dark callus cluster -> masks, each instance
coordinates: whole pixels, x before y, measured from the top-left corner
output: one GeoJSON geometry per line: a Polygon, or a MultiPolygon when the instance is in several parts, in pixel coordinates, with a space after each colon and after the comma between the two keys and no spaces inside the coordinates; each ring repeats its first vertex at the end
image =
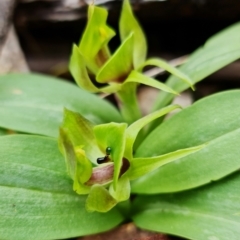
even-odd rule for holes
{"type": "Polygon", "coordinates": [[[111,149],[112,148],[108,147],[106,149],[106,156],[98,158],[97,159],[97,163],[100,164],[105,163],[110,161],[109,155],[111,154],[111,149]]]}

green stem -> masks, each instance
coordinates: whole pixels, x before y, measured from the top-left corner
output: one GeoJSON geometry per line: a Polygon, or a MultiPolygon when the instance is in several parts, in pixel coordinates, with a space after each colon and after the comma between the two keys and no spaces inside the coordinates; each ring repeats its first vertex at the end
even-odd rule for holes
{"type": "Polygon", "coordinates": [[[140,118],[141,118],[141,111],[140,111],[138,103],[136,94],[137,84],[135,83],[128,83],[123,85],[121,90],[116,93],[117,98],[120,100],[120,105],[119,107],[122,115],[127,123],[131,124],[132,123],[140,118]]]}

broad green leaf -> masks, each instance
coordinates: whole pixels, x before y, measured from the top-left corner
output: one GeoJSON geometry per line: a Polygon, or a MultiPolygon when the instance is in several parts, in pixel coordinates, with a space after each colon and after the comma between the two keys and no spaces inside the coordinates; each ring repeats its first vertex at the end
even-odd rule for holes
{"type": "Polygon", "coordinates": [[[132,159],[133,150],[133,146],[136,138],[141,129],[149,123],[157,118],[162,116],[180,107],[179,105],[171,105],[162,109],[152,113],[136,121],[129,126],[126,131],[126,144],[124,156],[128,158],[128,159],[132,159]]]}
{"type": "Polygon", "coordinates": [[[133,70],[127,78],[123,84],[126,85],[129,83],[138,83],[153,87],[170,93],[175,94],[177,95],[178,93],[174,91],[174,90],[170,88],[166,85],[156,80],[138,72],[134,70],[133,70]]]}
{"type": "Polygon", "coordinates": [[[86,66],[84,58],[81,54],[79,48],[74,43],[70,60],[69,68],[72,75],[77,84],[83,89],[84,89],[90,92],[98,92],[98,88],[94,85],[89,77],[86,66]]]}
{"type": "Polygon", "coordinates": [[[11,239],[26,240],[59,239],[68,238],[105,231],[114,227],[120,223],[123,219],[120,213],[115,209],[105,214],[95,213],[88,213],[85,209],[85,205],[86,197],[77,195],[72,189],[72,181],[67,174],[63,158],[58,149],[56,140],[51,138],[27,135],[13,135],[0,137],[0,233],[1,239],[11,239]]]}
{"type": "Polygon", "coordinates": [[[114,164],[113,187],[116,190],[117,183],[119,176],[122,164],[122,160],[125,146],[125,132],[127,125],[126,123],[115,123],[111,122],[113,123],[99,125],[95,126],[93,130],[98,144],[100,149],[104,152],[107,147],[110,147],[111,149],[110,157],[114,164]]]}
{"type": "Polygon", "coordinates": [[[145,229],[181,236],[188,239],[201,240],[238,240],[240,235],[240,206],[239,202],[240,188],[239,189],[240,179],[239,172],[212,184],[193,190],[175,194],[169,194],[149,196],[138,196],[134,202],[133,219],[135,224],[139,227],[145,229]]]}
{"type": "MultiPolygon", "coordinates": [[[[180,67],[179,70],[184,73],[188,75],[192,82],[194,84],[202,80],[208,76],[213,73],[234,61],[240,58],[240,23],[236,23],[210,38],[203,47],[201,47],[194,52],[190,57],[187,62],[180,67]]],[[[175,76],[170,76],[166,83],[170,87],[174,89],[175,91],[180,92],[188,88],[189,86],[181,81],[175,76]]],[[[154,110],[161,108],[167,105],[173,99],[172,95],[162,92],[157,99],[154,106],[154,110]]]]}
{"type": "Polygon", "coordinates": [[[197,152],[166,165],[134,181],[132,185],[133,192],[151,193],[170,192],[181,191],[199,186],[221,178],[239,169],[240,167],[240,147],[240,103],[239,105],[240,93],[239,89],[220,93],[203,99],[195,103],[190,107],[183,110],[164,122],[150,134],[142,143],[136,152],[136,157],[149,157],[159,155],[186,148],[208,143],[206,147],[197,152]]]}
{"type": "Polygon", "coordinates": [[[121,113],[126,123],[131,123],[141,118],[141,112],[138,103],[136,91],[137,91],[137,83],[132,82],[131,84],[130,82],[126,84],[122,84],[121,89],[116,94],[118,98],[120,103],[119,105],[121,113]]]}
{"type": "Polygon", "coordinates": [[[114,207],[117,203],[117,202],[110,194],[107,189],[100,185],[96,184],[94,185],[93,185],[89,194],[86,201],[86,207],[89,212],[95,212],[93,211],[103,212],[103,213],[107,212],[114,207]]]}
{"type": "Polygon", "coordinates": [[[124,41],[121,45],[112,56],[104,65],[99,71],[96,77],[96,80],[101,83],[105,83],[113,81],[124,81],[126,77],[133,68],[133,34],[131,33],[124,41]]]}
{"type": "Polygon", "coordinates": [[[176,68],[172,66],[162,59],[158,58],[152,58],[150,59],[149,59],[141,65],[138,69],[140,71],[142,71],[145,66],[151,65],[156,66],[165,70],[170,73],[174,76],[179,78],[180,79],[184,82],[194,90],[193,84],[192,81],[187,75],[176,68]]]}
{"type": "Polygon", "coordinates": [[[85,30],[82,37],[79,45],[79,49],[85,60],[88,68],[94,73],[96,74],[99,69],[110,56],[110,54],[107,45],[109,41],[115,34],[114,30],[110,28],[110,27],[106,25],[107,16],[108,14],[106,9],[94,6],[95,5],[90,5],[88,9],[88,22],[85,30]]]}
{"type": "Polygon", "coordinates": [[[130,194],[131,190],[130,183],[128,176],[124,175],[118,180],[116,190],[114,190],[113,185],[112,183],[110,186],[109,191],[111,195],[112,196],[119,202],[124,201],[130,198],[130,194]]]}
{"type": "Polygon", "coordinates": [[[0,127],[7,128],[23,132],[33,133],[56,137],[58,136],[58,129],[62,121],[63,109],[65,107],[73,111],[78,112],[86,118],[97,124],[111,121],[120,122],[121,120],[120,114],[110,104],[96,96],[86,92],[71,84],[52,77],[36,74],[11,74],[0,77],[0,127]]]}
{"type": "MultiPolygon", "coordinates": [[[[103,154],[99,149],[93,132],[94,125],[86,119],[79,114],[66,109],[64,111],[64,116],[63,123],[61,127],[64,131],[74,147],[81,147],[85,152],[87,157],[92,163],[96,164],[96,159],[103,154]]],[[[60,142],[65,139],[63,135],[63,139],[61,135],[60,134],[60,142]]]]}
{"type": "Polygon", "coordinates": [[[147,52],[147,45],[145,36],[138,22],[133,14],[129,0],[124,0],[120,18],[119,27],[121,40],[123,41],[128,37],[130,33],[134,33],[134,49],[133,56],[134,68],[136,68],[145,61],[146,56],[147,52]]]}
{"type": "Polygon", "coordinates": [[[201,145],[199,146],[193,147],[179,150],[169,153],[154,157],[144,158],[136,158],[132,159],[129,171],[127,172],[127,176],[132,180],[140,177],[162,166],[166,164],[174,161],[181,158],[189,155],[198,151],[204,147],[206,145],[201,145]]]}

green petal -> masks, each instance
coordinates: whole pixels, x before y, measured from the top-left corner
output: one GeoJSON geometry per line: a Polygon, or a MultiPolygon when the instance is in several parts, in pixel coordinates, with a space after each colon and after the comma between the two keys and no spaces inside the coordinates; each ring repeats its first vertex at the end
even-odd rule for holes
{"type": "Polygon", "coordinates": [[[169,106],[164,108],[158,111],[152,113],[140,119],[129,126],[126,131],[126,144],[124,156],[130,160],[131,158],[132,160],[132,155],[134,142],[140,130],[146,125],[150,122],[157,118],[162,116],[180,107],[179,105],[171,105],[169,106]]]}
{"type": "Polygon", "coordinates": [[[130,190],[131,192],[130,182],[128,176],[123,175],[118,181],[117,184],[116,190],[114,190],[113,186],[111,183],[109,190],[110,194],[119,202],[124,201],[130,198],[130,190]]]}
{"type": "Polygon", "coordinates": [[[145,36],[138,22],[133,14],[129,0],[124,0],[119,24],[120,34],[121,40],[123,41],[128,37],[130,33],[134,33],[134,47],[133,56],[134,68],[136,68],[145,61],[147,50],[147,45],[145,36]]]}
{"type": "Polygon", "coordinates": [[[182,80],[186,83],[194,90],[193,84],[192,81],[187,75],[176,68],[170,65],[170,64],[163,60],[159,58],[151,58],[153,59],[149,59],[141,65],[138,69],[140,72],[146,66],[151,65],[156,66],[165,70],[170,73],[176,77],[180,78],[182,80]]]}
{"type": "Polygon", "coordinates": [[[166,154],[154,157],[144,158],[136,158],[132,159],[129,171],[128,170],[127,174],[131,180],[142,176],[166,164],[177,160],[188,155],[196,152],[203,148],[203,147],[207,145],[202,145],[194,147],[179,150],[166,154]]]}
{"type": "Polygon", "coordinates": [[[169,87],[167,85],[160,82],[156,80],[138,72],[134,70],[133,70],[125,81],[124,84],[124,85],[129,83],[132,82],[139,83],[159,89],[166,92],[172,93],[178,95],[178,93],[169,87]]]}
{"type": "MultiPolygon", "coordinates": [[[[127,125],[128,124],[122,123],[110,123],[108,124],[103,124],[95,126],[93,130],[98,144],[100,149],[103,151],[105,151],[107,147],[111,147],[111,151],[110,158],[113,160],[114,164],[113,186],[115,190],[117,186],[117,183],[120,173],[125,145],[125,132],[127,125]]],[[[99,155],[100,158],[103,155],[99,155]]]]}
{"type": "Polygon", "coordinates": [[[87,211],[92,212],[96,211],[101,212],[107,212],[113,208],[117,203],[117,201],[111,196],[107,190],[107,189],[100,185],[97,184],[93,186],[92,187],[86,201],[86,207],[87,211]]]}
{"type": "Polygon", "coordinates": [[[94,73],[96,74],[99,69],[102,65],[108,58],[110,55],[108,50],[107,45],[109,41],[115,34],[113,30],[106,25],[107,16],[108,14],[106,9],[94,6],[95,5],[90,5],[88,9],[88,21],[87,26],[85,30],[79,45],[79,49],[85,60],[88,68],[94,73]]]}
{"type": "Polygon", "coordinates": [[[84,89],[90,92],[97,92],[99,91],[97,87],[94,85],[89,77],[86,66],[84,58],[80,52],[79,48],[74,44],[72,50],[72,54],[70,60],[69,68],[72,75],[78,85],[79,86],[84,89]]]}
{"type": "MultiPolygon", "coordinates": [[[[65,108],[64,114],[64,118],[63,122],[62,127],[61,127],[68,136],[74,147],[74,148],[79,147],[80,147],[85,151],[86,155],[87,158],[92,162],[96,164],[96,161],[97,157],[101,156],[102,154],[98,147],[94,136],[93,129],[94,125],[86,119],[79,114],[66,109],[65,108]]],[[[62,140],[60,135],[60,141],[62,140]]]]}
{"type": "Polygon", "coordinates": [[[125,80],[126,77],[133,68],[133,34],[131,33],[124,41],[109,60],[105,63],[105,65],[101,68],[96,77],[96,80],[101,83],[105,83],[113,81],[121,81],[125,80]]]}

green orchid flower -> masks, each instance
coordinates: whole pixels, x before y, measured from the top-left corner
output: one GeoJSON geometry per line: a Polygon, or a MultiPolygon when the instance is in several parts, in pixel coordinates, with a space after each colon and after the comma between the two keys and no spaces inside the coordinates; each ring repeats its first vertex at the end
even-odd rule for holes
{"type": "Polygon", "coordinates": [[[133,14],[129,0],[124,0],[121,13],[119,24],[121,44],[112,55],[107,44],[115,35],[115,31],[106,24],[108,12],[103,8],[90,5],[88,9],[88,20],[86,28],[78,45],[74,44],[72,51],[69,68],[72,75],[79,86],[87,91],[95,93],[99,92],[108,93],[116,93],[121,104],[120,109],[127,123],[131,123],[141,117],[136,97],[136,89],[139,84],[143,84],[174,94],[178,94],[174,89],[152,78],[147,76],[142,73],[144,67],[150,65],[162,68],[184,81],[193,88],[190,78],[176,68],[175,68],[162,59],[154,58],[146,60],[147,48],[147,42],[143,31],[141,27],[133,14]]]}
{"type": "Polygon", "coordinates": [[[130,181],[142,176],[163,165],[192,153],[200,150],[202,146],[184,149],[159,156],[145,158],[135,158],[133,154],[134,150],[134,143],[139,132],[146,125],[157,118],[162,116],[179,107],[178,105],[171,105],[162,109],[140,119],[129,126],[125,123],[116,123],[112,122],[106,124],[94,125],[79,114],[66,109],[65,108],[63,124],[60,128],[59,145],[60,150],[64,156],[66,161],[67,171],[73,182],[73,190],[78,194],[87,194],[86,207],[87,211],[95,211],[104,212],[108,211],[118,203],[129,199],[131,190],[130,181]]]}

